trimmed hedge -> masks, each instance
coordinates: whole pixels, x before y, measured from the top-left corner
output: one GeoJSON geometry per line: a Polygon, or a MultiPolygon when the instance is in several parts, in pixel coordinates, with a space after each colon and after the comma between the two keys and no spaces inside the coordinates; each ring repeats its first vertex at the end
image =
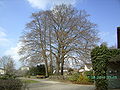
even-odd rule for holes
{"type": "Polygon", "coordinates": [[[27,84],[22,82],[21,80],[17,79],[16,78],[14,75],[5,74],[7,75],[0,75],[0,90],[27,90],[27,84]]]}
{"type": "Polygon", "coordinates": [[[23,83],[19,80],[15,79],[17,80],[12,80],[8,79],[10,80],[0,80],[0,90],[22,90],[23,83]]]}
{"type": "Polygon", "coordinates": [[[14,75],[4,74],[6,75],[0,75],[0,80],[3,80],[14,79],[17,77],[14,75]]]}
{"type": "Polygon", "coordinates": [[[93,67],[94,72],[95,70],[94,76],[95,74],[95,80],[96,84],[95,82],[96,86],[96,90],[107,90],[108,88],[107,89],[108,86],[106,76],[107,69],[108,57],[110,55],[107,55],[109,52],[108,48],[104,45],[99,46],[101,47],[97,47],[92,50],[91,55],[93,67]],[[99,80],[97,77],[106,77],[102,79],[100,78],[99,80]]]}

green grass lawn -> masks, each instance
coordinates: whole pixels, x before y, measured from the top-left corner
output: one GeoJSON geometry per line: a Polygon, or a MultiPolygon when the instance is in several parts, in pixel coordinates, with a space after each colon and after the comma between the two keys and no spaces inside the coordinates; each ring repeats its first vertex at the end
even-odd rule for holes
{"type": "Polygon", "coordinates": [[[32,83],[39,83],[39,81],[32,80],[22,79],[21,81],[29,84],[32,83]]]}

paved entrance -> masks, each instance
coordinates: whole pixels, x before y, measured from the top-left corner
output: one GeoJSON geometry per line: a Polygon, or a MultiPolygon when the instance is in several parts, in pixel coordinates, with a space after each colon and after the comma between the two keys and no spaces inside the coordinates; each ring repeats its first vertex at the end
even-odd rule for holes
{"type": "Polygon", "coordinates": [[[95,88],[95,86],[93,85],[84,85],[70,84],[65,83],[61,82],[51,81],[44,79],[33,79],[39,81],[40,81],[40,83],[36,83],[32,84],[29,85],[30,89],[28,90],[94,90],[95,88]]]}

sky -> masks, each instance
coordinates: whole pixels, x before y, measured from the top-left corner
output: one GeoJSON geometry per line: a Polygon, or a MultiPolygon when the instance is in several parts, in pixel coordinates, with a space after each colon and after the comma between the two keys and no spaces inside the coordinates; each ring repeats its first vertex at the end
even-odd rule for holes
{"type": "Polygon", "coordinates": [[[91,15],[89,19],[94,23],[98,25],[97,28],[99,31],[99,36],[101,39],[100,43],[105,42],[107,42],[108,46],[115,46],[117,41],[116,36],[116,31],[118,26],[119,28],[120,24],[120,0],[0,0],[0,57],[1,57],[5,55],[10,55],[14,58],[16,65],[17,69],[18,68],[22,65],[19,62],[19,56],[17,53],[20,47],[19,39],[25,29],[25,25],[31,20],[30,17],[32,13],[42,10],[46,10],[51,9],[55,6],[53,5],[59,5],[63,3],[67,4],[71,4],[76,8],[81,10],[85,9],[87,13],[91,15]]]}

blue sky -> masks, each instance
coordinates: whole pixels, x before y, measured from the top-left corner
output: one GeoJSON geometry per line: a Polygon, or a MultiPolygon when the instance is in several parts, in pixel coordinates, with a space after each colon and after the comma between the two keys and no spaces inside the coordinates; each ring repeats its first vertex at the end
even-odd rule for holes
{"type": "Polygon", "coordinates": [[[26,23],[30,21],[30,19],[31,13],[36,12],[40,10],[44,10],[53,8],[53,6],[57,4],[58,5],[62,3],[71,4],[78,9],[85,9],[90,16],[90,20],[98,25],[97,29],[99,30],[99,35],[101,38],[101,42],[107,42],[109,46],[116,45],[116,27],[120,26],[120,0],[0,0],[0,48],[0,56],[7,55],[12,55],[16,62],[17,64],[19,57],[17,54],[17,52],[20,46],[19,42],[19,38],[22,34],[23,29],[24,31],[25,25],[26,23]]]}

